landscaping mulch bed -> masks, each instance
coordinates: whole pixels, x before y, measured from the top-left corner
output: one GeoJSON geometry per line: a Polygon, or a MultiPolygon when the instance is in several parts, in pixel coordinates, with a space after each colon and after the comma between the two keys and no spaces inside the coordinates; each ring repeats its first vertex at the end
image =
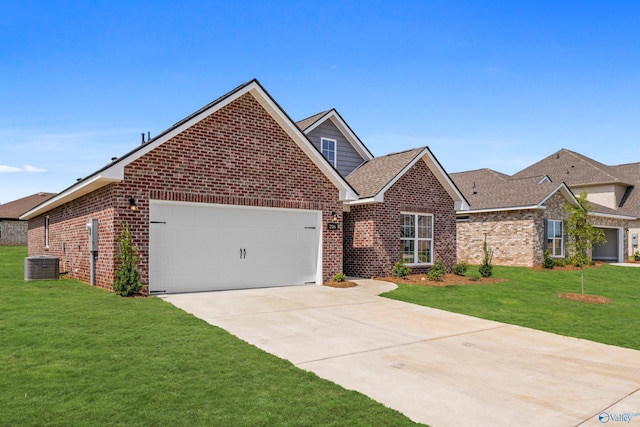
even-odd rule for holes
{"type": "Polygon", "coordinates": [[[607,304],[611,302],[611,299],[601,296],[584,294],[570,293],[562,293],[557,295],[558,298],[563,298],[581,302],[592,304],[607,304]]]}
{"type": "Polygon", "coordinates": [[[488,278],[482,277],[475,279],[465,276],[460,276],[453,274],[446,274],[442,279],[442,281],[429,280],[426,275],[414,274],[416,275],[409,275],[403,278],[389,277],[380,277],[374,279],[400,284],[408,284],[428,286],[441,287],[463,285],[479,285],[499,283],[508,281],[507,279],[490,277],[488,278]]]}
{"type": "Polygon", "coordinates": [[[346,280],[348,281],[337,282],[339,281],[332,281],[326,282],[322,285],[337,288],[347,288],[359,286],[354,282],[350,281],[346,280]]]}
{"type": "MultiPolygon", "coordinates": [[[[577,271],[581,270],[581,267],[577,267],[568,263],[567,265],[563,266],[556,266],[552,269],[545,268],[541,265],[537,265],[533,267],[529,269],[541,271],[547,270],[568,271],[577,271]]],[[[586,269],[597,268],[602,266],[606,264],[597,260],[593,265],[589,265],[584,267],[586,269]]]]}

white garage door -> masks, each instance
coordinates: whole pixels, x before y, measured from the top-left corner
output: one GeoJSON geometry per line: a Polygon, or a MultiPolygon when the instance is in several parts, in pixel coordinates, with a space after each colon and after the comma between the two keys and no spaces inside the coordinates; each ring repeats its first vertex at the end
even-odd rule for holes
{"type": "Polygon", "coordinates": [[[320,248],[321,213],[317,211],[286,209],[243,207],[194,203],[158,201],[151,200],[150,205],[149,267],[150,293],[169,293],[295,285],[316,282],[317,278],[320,248]]]}

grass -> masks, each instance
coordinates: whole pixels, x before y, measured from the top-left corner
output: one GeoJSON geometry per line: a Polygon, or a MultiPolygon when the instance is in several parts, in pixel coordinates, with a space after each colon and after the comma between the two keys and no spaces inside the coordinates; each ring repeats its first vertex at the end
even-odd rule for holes
{"type": "Polygon", "coordinates": [[[227,426],[310,425],[416,425],[404,416],[356,392],[349,391],[266,353],[156,298],[124,298],[73,280],[23,282],[23,261],[27,249],[1,247],[0,252],[0,398],[0,425],[48,426],[67,425],[223,425],[227,426]]]}
{"type": "Polygon", "coordinates": [[[561,293],[580,293],[580,271],[532,270],[527,268],[494,266],[494,277],[507,278],[508,282],[485,285],[477,285],[438,287],[411,285],[399,285],[398,289],[383,295],[389,298],[478,317],[618,346],[640,350],[640,268],[604,265],[600,267],[584,269],[585,294],[600,295],[613,300],[607,305],[588,304],[556,297],[561,293]]]}

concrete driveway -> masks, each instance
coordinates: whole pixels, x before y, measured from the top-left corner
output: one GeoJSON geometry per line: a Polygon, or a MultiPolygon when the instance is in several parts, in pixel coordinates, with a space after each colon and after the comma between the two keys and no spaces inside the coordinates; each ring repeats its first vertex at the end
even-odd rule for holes
{"type": "Polygon", "coordinates": [[[471,425],[476,426],[569,426],[623,425],[640,425],[640,351],[631,350],[552,334],[382,298],[376,295],[392,288],[396,285],[360,279],[356,288],[338,289],[314,285],[248,290],[168,295],[162,298],[180,308],[264,350],[346,388],[359,391],[419,422],[439,426],[471,425]]]}

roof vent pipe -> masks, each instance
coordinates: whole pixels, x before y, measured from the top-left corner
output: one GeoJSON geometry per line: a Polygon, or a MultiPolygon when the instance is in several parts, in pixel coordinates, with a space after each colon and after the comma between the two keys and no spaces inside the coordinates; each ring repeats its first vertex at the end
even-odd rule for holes
{"type": "Polygon", "coordinates": [[[145,142],[145,134],[143,131],[141,134],[141,139],[142,139],[141,143],[144,144],[145,142]]]}
{"type": "Polygon", "coordinates": [[[150,130],[147,134],[147,142],[151,139],[150,136],[150,130]]]}

